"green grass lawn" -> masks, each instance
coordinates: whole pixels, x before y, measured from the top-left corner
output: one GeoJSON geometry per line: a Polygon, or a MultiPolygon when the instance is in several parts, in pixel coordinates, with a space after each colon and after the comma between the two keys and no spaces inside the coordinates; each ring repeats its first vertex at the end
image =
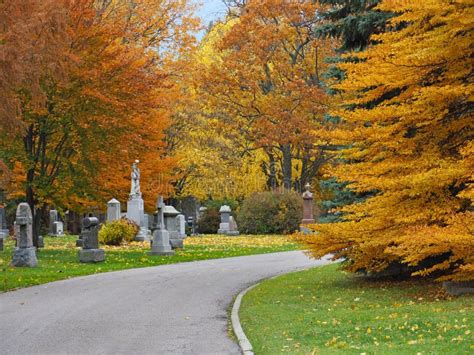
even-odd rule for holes
{"type": "Polygon", "coordinates": [[[94,264],[83,264],[78,261],[78,250],[75,246],[76,237],[68,236],[55,238],[45,237],[45,248],[38,253],[38,268],[19,268],[10,266],[15,241],[7,240],[4,251],[0,251],[0,291],[4,291],[78,276],[104,272],[182,262],[256,254],[295,250],[300,247],[284,236],[249,236],[229,237],[213,235],[202,237],[190,237],[185,240],[185,249],[177,251],[176,256],[148,256],[146,252],[150,251],[149,243],[141,242],[134,242],[127,246],[113,247],[106,247],[106,262],[94,264]]]}
{"type": "Polygon", "coordinates": [[[453,298],[447,296],[438,284],[423,282],[394,282],[368,281],[338,270],[338,265],[332,265],[286,275],[266,281],[245,295],[240,312],[241,322],[256,354],[275,354],[279,353],[310,354],[465,354],[474,352],[473,329],[474,300],[472,296],[464,296],[453,298]]]}

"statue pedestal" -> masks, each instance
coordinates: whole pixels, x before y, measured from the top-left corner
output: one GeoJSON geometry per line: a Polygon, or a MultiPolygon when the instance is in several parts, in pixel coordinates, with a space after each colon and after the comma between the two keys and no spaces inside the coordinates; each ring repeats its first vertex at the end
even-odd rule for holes
{"type": "Polygon", "coordinates": [[[135,238],[136,241],[146,241],[150,239],[149,234],[148,228],[144,225],[145,221],[144,214],[144,200],[140,197],[134,197],[127,201],[127,218],[136,223],[140,228],[138,233],[135,238]]]}
{"type": "Polygon", "coordinates": [[[303,218],[301,222],[302,225],[314,224],[315,220],[313,216],[313,194],[308,191],[306,191],[303,195],[303,218]]]}

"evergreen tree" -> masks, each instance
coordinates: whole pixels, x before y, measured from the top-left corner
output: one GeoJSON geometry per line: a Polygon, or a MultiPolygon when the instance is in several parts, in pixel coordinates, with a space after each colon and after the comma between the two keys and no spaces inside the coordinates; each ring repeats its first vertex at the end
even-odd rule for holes
{"type": "Polygon", "coordinates": [[[320,0],[319,2],[324,5],[331,6],[328,10],[320,14],[323,20],[324,24],[318,27],[316,31],[317,35],[324,37],[340,38],[341,44],[339,50],[340,53],[364,50],[370,42],[371,35],[383,32],[387,21],[392,15],[388,12],[384,12],[375,9],[376,5],[381,1],[377,0],[320,0]]]}
{"type": "MultiPolygon", "coordinates": [[[[388,12],[383,12],[374,8],[381,0],[319,0],[320,4],[328,6],[328,9],[320,14],[323,24],[317,27],[315,31],[316,35],[323,38],[337,38],[342,42],[337,51],[339,55],[328,60],[335,65],[330,66],[325,75],[326,80],[331,83],[340,83],[344,78],[344,72],[339,68],[338,63],[345,62],[355,61],[354,57],[342,57],[351,52],[358,52],[364,50],[371,42],[371,35],[381,33],[385,31],[387,21],[393,16],[388,12]]],[[[353,203],[365,197],[350,191],[346,187],[348,182],[341,182],[333,178],[321,181],[320,187],[324,195],[330,196],[330,200],[322,201],[321,206],[326,213],[321,214],[320,222],[325,223],[339,220],[339,215],[331,214],[331,210],[349,203],[353,203]]],[[[329,93],[333,95],[338,94],[337,90],[329,88],[329,93]]],[[[339,121],[339,117],[332,117],[331,121],[339,121]]]]}

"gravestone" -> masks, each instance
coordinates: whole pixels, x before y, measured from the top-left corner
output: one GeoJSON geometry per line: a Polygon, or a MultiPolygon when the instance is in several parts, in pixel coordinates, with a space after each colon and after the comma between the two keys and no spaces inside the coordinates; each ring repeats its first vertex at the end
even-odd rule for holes
{"type": "Polygon", "coordinates": [[[16,221],[14,221],[13,226],[13,234],[15,237],[16,239],[19,234],[20,230],[19,224],[18,226],[16,222],[16,221]]]}
{"type": "Polygon", "coordinates": [[[179,226],[177,216],[181,213],[172,206],[165,206],[163,210],[165,227],[169,234],[170,243],[173,249],[178,248],[183,248],[183,239],[180,234],[179,230],[179,226]]]}
{"type": "MultiPolygon", "coordinates": [[[[236,230],[232,230],[231,227],[231,208],[227,205],[222,205],[219,211],[220,212],[221,220],[218,231],[217,232],[218,234],[222,234],[232,236],[238,235],[240,233],[236,230]]],[[[236,224],[233,225],[236,227],[236,224]]]]}
{"type": "Polygon", "coordinates": [[[3,233],[4,237],[3,235],[4,240],[9,235],[9,231],[7,225],[6,216],[6,212],[4,207],[2,205],[0,208],[0,233],[3,233]]]}
{"type": "Polygon", "coordinates": [[[107,222],[109,222],[121,219],[121,206],[119,201],[114,198],[107,202],[107,222]]]}
{"type": "Polygon", "coordinates": [[[38,244],[37,248],[40,249],[40,248],[44,248],[44,240],[43,236],[39,235],[38,238],[38,244]]]}
{"type": "Polygon", "coordinates": [[[207,211],[207,207],[203,206],[202,205],[199,209],[197,218],[198,220],[202,218],[206,212],[207,211]]]}
{"type": "Polygon", "coordinates": [[[33,224],[31,209],[27,203],[20,203],[17,208],[16,213],[16,219],[15,223],[18,232],[16,235],[17,245],[14,252],[11,265],[15,266],[22,267],[33,267],[37,266],[36,248],[33,245],[33,235],[32,222],[33,224]]]}
{"type": "Polygon", "coordinates": [[[191,231],[191,235],[195,236],[196,235],[196,222],[193,216],[189,216],[187,220],[187,224],[191,231]]]}
{"type": "Polygon", "coordinates": [[[177,217],[177,221],[179,234],[182,239],[185,239],[186,237],[186,222],[185,217],[183,214],[179,214],[177,217]]]}
{"type": "Polygon", "coordinates": [[[148,255],[173,255],[176,253],[172,250],[169,238],[169,234],[165,227],[164,218],[164,211],[165,205],[162,196],[159,196],[157,200],[156,209],[153,218],[153,229],[152,248],[148,255]]]}
{"type": "Polygon", "coordinates": [[[105,260],[105,255],[104,250],[99,248],[98,234],[99,228],[99,222],[98,218],[94,217],[87,217],[83,219],[82,224],[81,238],[82,240],[82,248],[79,252],[79,258],[80,262],[85,263],[90,263],[101,262],[105,260]]]}
{"type": "Polygon", "coordinates": [[[62,221],[55,221],[53,224],[53,233],[52,235],[56,236],[60,236],[64,235],[64,226],[62,221]]]}
{"type": "Polygon", "coordinates": [[[238,236],[239,234],[238,227],[236,222],[233,216],[230,216],[229,221],[229,231],[227,234],[227,235],[238,236]]]}
{"type": "Polygon", "coordinates": [[[4,249],[4,235],[1,231],[0,233],[0,251],[3,251],[4,249]]]}
{"type": "Polygon", "coordinates": [[[137,165],[140,160],[136,160],[132,165],[131,182],[131,190],[127,204],[127,218],[136,223],[139,227],[139,231],[135,238],[136,241],[144,241],[150,239],[149,234],[149,230],[145,224],[144,211],[144,203],[141,192],[140,187],[140,171],[137,165]]]}
{"type": "Polygon", "coordinates": [[[59,221],[58,212],[58,211],[53,209],[49,211],[49,234],[53,236],[57,235],[55,234],[54,223],[58,221],[59,221]]]}
{"type": "Polygon", "coordinates": [[[222,205],[220,208],[219,212],[221,217],[221,222],[219,226],[219,228],[217,232],[219,234],[224,234],[228,231],[230,230],[229,222],[230,220],[231,210],[229,206],[227,205],[222,205]]]}
{"type": "Polygon", "coordinates": [[[144,224],[149,231],[150,229],[149,225],[150,223],[150,219],[148,214],[146,212],[144,215],[144,224]]]}

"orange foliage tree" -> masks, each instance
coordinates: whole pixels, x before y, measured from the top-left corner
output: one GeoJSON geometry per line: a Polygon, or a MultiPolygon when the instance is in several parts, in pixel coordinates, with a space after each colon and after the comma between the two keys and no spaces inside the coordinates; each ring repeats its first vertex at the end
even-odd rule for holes
{"type": "Polygon", "coordinates": [[[324,58],[332,51],[330,40],[315,39],[314,26],[318,21],[317,12],[319,5],[313,2],[294,2],[270,0],[257,1],[246,1],[229,16],[225,25],[218,25],[222,37],[215,45],[216,60],[205,66],[198,81],[198,87],[207,106],[218,121],[219,128],[223,135],[239,145],[238,149],[241,154],[256,150],[264,151],[268,159],[262,166],[268,178],[268,185],[272,187],[281,184],[287,189],[306,183],[314,177],[327,157],[323,148],[327,142],[326,137],[320,133],[325,124],[323,116],[328,104],[321,73],[325,70],[324,58]]]}
{"type": "Polygon", "coordinates": [[[474,215],[473,211],[474,191],[474,156],[472,108],[473,76],[472,44],[474,39],[474,6],[469,1],[452,1],[432,0],[420,2],[385,0],[378,5],[378,10],[395,12],[396,16],[389,22],[392,30],[372,37],[376,44],[359,53],[349,53],[359,60],[340,64],[340,68],[346,72],[346,79],[335,88],[345,93],[345,108],[336,113],[342,118],[341,130],[334,134],[334,138],[346,143],[348,148],[343,151],[342,157],[346,163],[336,167],[336,175],[342,181],[351,181],[349,188],[370,195],[365,201],[342,208],[342,222],[315,226],[318,236],[300,236],[309,246],[313,255],[317,257],[330,253],[346,259],[346,268],[351,271],[381,272],[395,267],[421,276],[434,275],[440,279],[467,280],[474,278],[474,215]]]}
{"type": "Polygon", "coordinates": [[[142,0],[131,2],[123,0],[109,1],[79,0],[56,2],[47,10],[61,13],[61,40],[65,44],[52,46],[48,43],[54,36],[43,38],[50,30],[51,20],[46,20],[48,12],[39,17],[37,26],[29,27],[30,15],[35,19],[36,2],[32,1],[19,10],[13,1],[3,2],[0,15],[3,22],[10,13],[17,13],[16,25],[2,27],[2,46],[6,53],[0,69],[3,78],[12,67],[28,67],[30,54],[41,64],[34,68],[37,85],[25,85],[25,80],[11,80],[9,86],[1,89],[9,90],[10,99],[20,103],[16,116],[8,116],[11,121],[17,121],[19,129],[11,131],[2,130],[0,157],[14,173],[6,187],[9,198],[25,198],[35,212],[35,230],[37,234],[41,216],[48,205],[80,211],[103,202],[112,195],[125,198],[128,192],[130,164],[136,158],[143,160],[144,192],[151,202],[158,191],[166,189],[169,179],[168,173],[174,164],[173,158],[162,158],[164,130],[168,127],[171,106],[179,92],[175,87],[173,76],[176,72],[185,68],[183,52],[191,46],[194,38],[191,34],[198,24],[190,15],[190,9],[186,1],[154,0],[142,0]],[[36,51],[35,42],[30,40],[31,32],[45,43],[46,51],[41,47],[36,51]],[[25,37],[26,45],[19,53],[11,41],[25,37]],[[61,76],[50,70],[61,65],[61,76]],[[21,64],[9,64],[18,60],[21,64]],[[42,57],[45,51],[49,56],[42,57]]]}

